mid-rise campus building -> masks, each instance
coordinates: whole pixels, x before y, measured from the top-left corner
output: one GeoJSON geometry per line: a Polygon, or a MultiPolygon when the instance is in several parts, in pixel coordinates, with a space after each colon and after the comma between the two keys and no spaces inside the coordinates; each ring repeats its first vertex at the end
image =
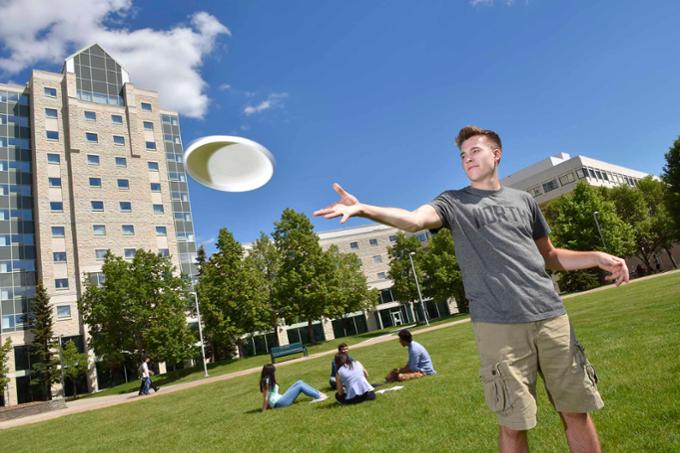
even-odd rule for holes
{"type": "MultiPolygon", "coordinates": [[[[88,335],[79,317],[77,301],[85,289],[86,279],[101,283],[101,266],[108,249],[116,255],[132,260],[136,249],[152,250],[171,258],[177,269],[193,277],[196,249],[178,115],[159,106],[158,93],[134,86],[127,71],[96,43],[68,57],[61,73],[33,70],[27,85],[0,84],[0,299],[1,339],[12,338],[13,350],[9,357],[10,383],[2,398],[3,406],[27,402],[34,398],[30,382],[31,361],[28,346],[32,341],[30,309],[38,279],[43,282],[54,308],[54,332],[64,342],[72,340],[85,352],[88,335]]],[[[97,389],[97,375],[93,352],[89,350],[90,364],[85,390],[97,389]]]]}

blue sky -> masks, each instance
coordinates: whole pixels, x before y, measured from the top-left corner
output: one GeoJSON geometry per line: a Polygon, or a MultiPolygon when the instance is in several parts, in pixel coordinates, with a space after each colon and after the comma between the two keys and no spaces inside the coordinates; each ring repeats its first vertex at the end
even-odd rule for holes
{"type": "MultiPolygon", "coordinates": [[[[263,231],[269,234],[284,208],[290,207],[308,214],[336,199],[330,185],[336,180],[366,203],[415,208],[446,189],[467,185],[452,141],[459,129],[469,123],[499,131],[505,145],[501,177],[558,152],[583,155],[658,175],[664,164],[663,155],[680,132],[680,91],[677,86],[680,63],[677,54],[680,32],[674,19],[680,16],[680,2],[592,1],[347,1],[343,2],[271,0],[208,2],[91,0],[89,23],[75,27],[58,27],[38,17],[24,39],[35,39],[28,58],[19,57],[22,46],[0,30],[2,81],[26,82],[30,67],[59,71],[62,58],[94,38],[123,63],[139,86],[158,90],[180,114],[184,144],[204,135],[221,134],[241,135],[264,144],[276,157],[275,175],[265,187],[249,193],[219,193],[190,182],[190,192],[197,237],[210,248],[219,228],[226,227],[242,242],[252,241],[263,231]],[[176,74],[185,90],[168,90],[163,80],[176,74]],[[62,46],[47,46],[42,38],[46,33],[62,46]],[[152,48],[157,62],[139,57],[152,48]],[[163,36],[171,43],[163,49],[163,36]],[[165,68],[161,75],[154,68],[165,68]]],[[[339,227],[337,221],[313,220],[318,232],[339,227]]],[[[5,0],[0,9],[11,8],[15,0],[5,0]]],[[[69,0],[62,9],[81,7],[69,0]]],[[[347,225],[361,225],[364,220],[350,220],[347,225]]]]}

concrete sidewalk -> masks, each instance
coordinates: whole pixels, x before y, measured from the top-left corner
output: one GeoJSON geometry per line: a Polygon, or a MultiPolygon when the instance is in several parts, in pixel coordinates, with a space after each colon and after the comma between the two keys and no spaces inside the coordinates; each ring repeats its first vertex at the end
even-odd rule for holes
{"type": "MultiPolygon", "coordinates": [[[[125,394],[96,397],[66,402],[67,408],[44,413],[6,421],[0,423],[0,430],[49,420],[68,415],[90,411],[123,404],[131,403],[212,383],[230,380],[239,377],[258,373],[262,370],[260,366],[212,377],[204,378],[189,382],[171,385],[163,386],[161,391],[147,396],[138,396],[137,392],[125,394]]],[[[308,356],[299,358],[276,364],[278,368],[326,356],[335,355],[336,349],[315,353],[308,356]]],[[[363,348],[395,339],[395,333],[389,333],[384,335],[366,340],[355,345],[351,345],[352,349],[363,348]]],[[[414,335],[469,322],[469,319],[448,322],[429,327],[423,328],[413,332],[414,335]]]]}

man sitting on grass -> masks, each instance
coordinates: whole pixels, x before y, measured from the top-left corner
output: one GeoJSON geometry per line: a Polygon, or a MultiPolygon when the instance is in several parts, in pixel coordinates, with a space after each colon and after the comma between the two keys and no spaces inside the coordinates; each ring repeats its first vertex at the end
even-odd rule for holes
{"type": "Polygon", "coordinates": [[[428,351],[419,343],[412,340],[412,335],[408,329],[401,329],[398,334],[400,344],[404,347],[408,347],[408,362],[405,367],[392,369],[385,378],[386,382],[406,381],[411,379],[420,378],[426,375],[431,375],[436,374],[428,351]]]}
{"type": "MultiPolygon", "coordinates": [[[[334,357],[331,364],[331,372],[329,380],[329,385],[331,389],[336,390],[336,379],[337,369],[336,362],[334,357]]],[[[351,361],[351,357],[349,357],[348,352],[348,346],[345,342],[338,345],[338,353],[347,354],[350,360],[351,361]]]]}

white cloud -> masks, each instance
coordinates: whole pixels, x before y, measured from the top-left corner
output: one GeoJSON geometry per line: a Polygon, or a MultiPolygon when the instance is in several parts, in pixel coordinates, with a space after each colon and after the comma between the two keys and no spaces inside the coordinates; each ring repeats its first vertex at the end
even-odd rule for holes
{"type": "Polygon", "coordinates": [[[0,14],[3,19],[0,35],[4,56],[0,61],[0,67],[5,74],[15,74],[40,62],[59,64],[72,52],[97,42],[129,72],[132,83],[139,87],[159,91],[161,105],[186,116],[200,118],[207,112],[209,100],[205,92],[207,86],[199,71],[204,59],[213,49],[219,35],[230,35],[230,31],[213,16],[205,12],[194,13],[187,24],[179,24],[168,30],[156,30],[148,28],[133,30],[125,29],[123,19],[136,13],[131,0],[0,0],[0,14]]]}
{"type": "MultiPolygon", "coordinates": [[[[491,6],[494,4],[494,0],[470,0],[470,4],[473,6],[491,6]]],[[[515,0],[504,0],[503,3],[504,3],[508,6],[512,6],[514,4],[515,0]]]]}
{"type": "Polygon", "coordinates": [[[222,91],[226,91],[231,90],[231,85],[227,83],[221,83],[218,88],[222,91]]]}
{"type": "Polygon", "coordinates": [[[255,105],[251,104],[244,106],[243,112],[246,116],[250,116],[254,114],[259,113],[274,108],[279,108],[283,107],[284,100],[288,97],[288,93],[271,93],[266,99],[255,105]]]}

